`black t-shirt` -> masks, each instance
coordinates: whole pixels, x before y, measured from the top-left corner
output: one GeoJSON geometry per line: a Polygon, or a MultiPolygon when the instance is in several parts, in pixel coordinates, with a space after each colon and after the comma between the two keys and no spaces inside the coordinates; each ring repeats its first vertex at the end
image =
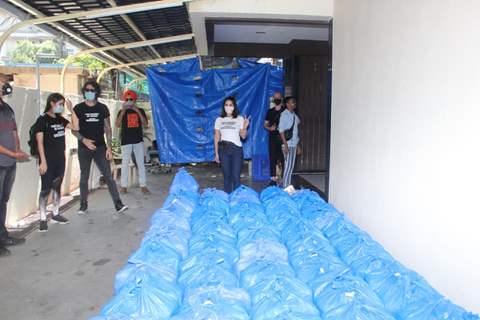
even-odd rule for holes
{"type": "MultiPolygon", "coordinates": [[[[104,131],[104,120],[110,116],[109,110],[107,106],[99,102],[98,102],[93,106],[88,106],[84,101],[74,107],[74,111],[77,116],[79,120],[79,131],[82,136],[89,139],[93,140],[95,145],[98,147],[101,146],[105,146],[104,131]]],[[[79,148],[86,148],[83,143],[79,142],[79,148]]]]}
{"type": "Polygon", "coordinates": [[[70,122],[61,116],[57,116],[56,118],[51,117],[46,114],[41,116],[37,119],[36,126],[37,132],[44,132],[43,143],[47,160],[57,160],[55,159],[63,160],[65,156],[65,128],[70,122]]]}
{"type": "MultiPolygon", "coordinates": [[[[130,108],[127,108],[124,115],[122,120],[121,133],[121,145],[135,144],[139,143],[143,141],[143,129],[141,119],[137,112],[130,108]]],[[[147,118],[144,109],[138,108],[145,119],[147,118]]],[[[120,115],[121,111],[117,114],[120,115]]]]}
{"type": "Polygon", "coordinates": [[[265,120],[269,122],[269,126],[275,125],[277,129],[274,131],[269,131],[269,136],[271,140],[275,140],[280,141],[280,137],[278,129],[281,113],[285,110],[283,106],[278,112],[275,108],[275,107],[268,110],[265,120]]]}

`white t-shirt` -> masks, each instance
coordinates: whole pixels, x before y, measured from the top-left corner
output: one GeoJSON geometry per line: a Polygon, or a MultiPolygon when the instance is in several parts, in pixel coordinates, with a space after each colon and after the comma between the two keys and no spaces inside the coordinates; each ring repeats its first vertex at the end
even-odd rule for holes
{"type": "Polygon", "coordinates": [[[220,140],[227,141],[231,142],[240,147],[242,147],[242,143],[240,137],[240,130],[242,130],[244,125],[244,118],[241,116],[237,116],[237,118],[223,117],[225,118],[219,117],[216,119],[214,128],[220,131],[220,140]]]}

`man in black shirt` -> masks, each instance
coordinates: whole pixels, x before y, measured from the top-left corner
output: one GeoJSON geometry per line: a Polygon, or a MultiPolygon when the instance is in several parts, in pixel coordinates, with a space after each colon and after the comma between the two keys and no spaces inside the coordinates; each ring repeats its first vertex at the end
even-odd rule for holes
{"type": "Polygon", "coordinates": [[[124,104],[123,105],[117,116],[116,126],[121,129],[121,150],[122,156],[121,193],[127,193],[129,166],[132,151],[134,152],[139,174],[139,182],[142,193],[146,194],[150,193],[146,185],[146,174],[144,162],[143,128],[148,126],[147,117],[144,110],[136,106],[137,94],[131,90],[126,90],[123,95],[124,104]]]}
{"type": "Polygon", "coordinates": [[[270,185],[277,185],[277,175],[276,170],[277,164],[283,165],[284,159],[282,148],[282,142],[279,134],[278,127],[280,116],[284,109],[282,102],[282,94],[279,92],[275,92],[273,99],[274,107],[268,110],[264,124],[265,129],[269,132],[269,147],[270,169],[271,180],[270,185]]]}
{"type": "Polygon", "coordinates": [[[111,146],[112,140],[112,132],[110,122],[110,113],[107,106],[97,101],[101,91],[98,83],[92,80],[84,84],[82,91],[86,100],[81,103],[76,105],[72,114],[73,129],[72,133],[76,136],[79,141],[78,146],[78,155],[81,173],[80,184],[80,197],[81,203],[78,213],[83,215],[86,211],[88,206],[88,184],[92,159],[104,177],[116,209],[119,213],[124,211],[129,208],[122,203],[117,188],[116,184],[112,177],[109,161],[113,158],[111,146]],[[105,143],[104,135],[108,138],[105,143]]]}

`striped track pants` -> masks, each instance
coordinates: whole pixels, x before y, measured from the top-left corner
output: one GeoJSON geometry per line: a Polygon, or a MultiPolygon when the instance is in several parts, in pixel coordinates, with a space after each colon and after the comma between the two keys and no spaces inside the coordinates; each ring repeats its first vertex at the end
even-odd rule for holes
{"type": "Polygon", "coordinates": [[[283,186],[284,188],[288,187],[291,183],[291,176],[295,165],[296,153],[296,147],[289,147],[288,150],[289,150],[288,155],[285,156],[284,172],[283,177],[283,186]]]}

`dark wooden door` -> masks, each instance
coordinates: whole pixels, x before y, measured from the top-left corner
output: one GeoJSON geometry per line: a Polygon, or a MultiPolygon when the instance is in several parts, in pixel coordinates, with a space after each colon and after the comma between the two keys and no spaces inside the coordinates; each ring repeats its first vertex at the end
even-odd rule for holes
{"type": "Polygon", "coordinates": [[[300,145],[303,153],[297,158],[295,172],[326,172],[328,168],[327,156],[329,122],[328,89],[328,72],[329,62],[327,56],[298,56],[296,60],[297,62],[297,82],[296,89],[298,101],[297,103],[298,111],[301,120],[300,131],[300,145]]]}

